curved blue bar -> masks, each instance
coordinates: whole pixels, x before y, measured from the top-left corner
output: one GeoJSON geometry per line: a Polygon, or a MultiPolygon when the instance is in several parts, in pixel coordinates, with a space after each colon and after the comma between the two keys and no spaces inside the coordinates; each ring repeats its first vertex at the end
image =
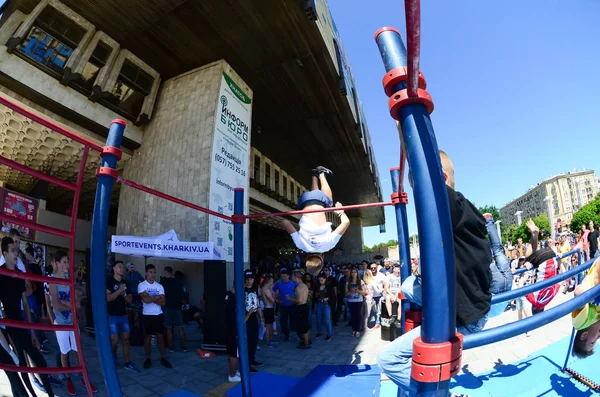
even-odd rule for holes
{"type": "Polygon", "coordinates": [[[407,66],[407,52],[401,36],[396,32],[391,30],[387,30],[382,32],[375,38],[385,67],[386,72],[387,72],[398,67],[403,67],[407,66]]]}
{"type": "MultiPolygon", "coordinates": [[[[95,338],[106,387],[111,397],[119,397],[123,396],[112,353],[110,334],[108,324],[108,316],[106,300],[106,273],[108,222],[112,192],[114,180],[110,175],[98,175],[92,226],[90,280],[95,280],[91,284],[91,299],[93,303],[93,317],[95,329],[95,338]]],[[[110,127],[107,139],[106,146],[113,146],[120,149],[125,127],[123,124],[113,122],[110,127]]],[[[116,169],[117,157],[112,154],[105,154],[102,158],[101,166],[116,169]]]]}
{"type": "Polygon", "coordinates": [[[568,348],[565,360],[565,362],[562,368],[561,369],[562,372],[564,372],[568,365],[569,360],[570,356],[573,346],[576,334],[576,330],[577,329],[573,328],[569,344],[569,348],[568,348]]]}
{"type": "Polygon", "coordinates": [[[517,269],[513,274],[513,275],[517,275],[528,271],[530,270],[524,267],[523,268],[517,269]]]}
{"type": "MultiPolygon", "coordinates": [[[[244,227],[243,223],[234,223],[234,278],[237,332],[239,357],[239,366],[241,378],[242,394],[243,397],[251,397],[250,368],[248,354],[248,350],[245,315],[245,299],[244,260],[244,248],[243,244],[244,240],[244,227]]],[[[242,215],[244,210],[244,191],[241,187],[234,190],[234,215],[242,215]]]]}
{"type": "Polygon", "coordinates": [[[600,294],[600,284],[582,294],[558,306],[551,309],[519,321],[477,333],[464,336],[464,350],[469,349],[505,340],[540,327],[552,322],[566,315],[592,301],[600,294]]]}
{"type": "MultiPolygon", "coordinates": [[[[400,271],[401,281],[403,282],[411,275],[410,249],[408,231],[408,224],[405,204],[400,203],[395,205],[395,211],[398,237],[400,261],[400,271]]],[[[390,171],[392,184],[392,189],[394,193],[399,193],[400,179],[401,177],[399,169],[391,169],[390,171]]],[[[399,311],[401,311],[401,333],[404,333],[405,318],[406,312],[410,306],[408,299],[403,299],[399,311]]]]}
{"type": "Polygon", "coordinates": [[[593,265],[594,259],[593,259],[580,266],[578,266],[565,272],[539,282],[517,289],[492,296],[492,304],[508,301],[517,298],[553,285],[572,277],[588,269],[593,265]]]}

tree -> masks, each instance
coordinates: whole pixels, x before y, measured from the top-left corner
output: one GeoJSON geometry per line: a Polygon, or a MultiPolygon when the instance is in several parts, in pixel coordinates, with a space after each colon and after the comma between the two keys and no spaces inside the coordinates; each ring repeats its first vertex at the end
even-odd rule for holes
{"type": "Polygon", "coordinates": [[[579,209],[573,216],[570,223],[570,229],[574,232],[578,232],[581,228],[581,224],[588,224],[590,220],[593,220],[595,225],[600,225],[600,193],[596,198],[584,206],[579,209]]]}
{"type": "Polygon", "coordinates": [[[363,245],[363,253],[371,253],[373,252],[372,248],[369,247],[365,245],[363,245]]]}
{"type": "MultiPolygon", "coordinates": [[[[499,209],[496,206],[492,205],[485,205],[487,206],[479,207],[478,210],[479,210],[481,214],[490,213],[496,222],[497,221],[502,219],[499,209]]],[[[502,228],[502,223],[501,226],[502,228]]]]}
{"type": "MultiPolygon", "coordinates": [[[[543,213],[538,216],[532,219],[535,224],[540,230],[540,238],[545,234],[549,234],[551,230],[549,220],[547,214],[543,213]]],[[[529,242],[531,238],[531,234],[529,230],[526,226],[526,219],[517,229],[516,229],[514,233],[512,242],[514,243],[518,238],[522,238],[524,242],[529,242]]]]}
{"type": "MultiPolygon", "coordinates": [[[[515,224],[511,224],[507,226],[505,224],[504,229],[505,230],[502,230],[502,243],[506,243],[516,241],[515,233],[518,228],[519,227],[515,224]]],[[[502,225],[501,228],[502,229],[502,225]]]]}

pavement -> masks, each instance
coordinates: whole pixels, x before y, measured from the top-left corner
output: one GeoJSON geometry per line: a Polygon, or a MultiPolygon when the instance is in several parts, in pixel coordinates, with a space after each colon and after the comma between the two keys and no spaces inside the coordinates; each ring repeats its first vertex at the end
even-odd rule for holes
{"type": "MultiPolygon", "coordinates": [[[[178,390],[186,390],[205,397],[223,397],[224,392],[235,385],[227,383],[228,367],[226,353],[218,353],[213,359],[201,359],[195,351],[201,344],[201,330],[194,324],[190,323],[185,328],[188,341],[188,352],[184,353],[179,349],[166,355],[174,368],[168,370],[160,365],[158,350],[155,346],[152,353],[153,368],[136,373],[124,370],[121,347],[118,356],[118,373],[123,393],[127,397],[159,397],[178,390]]],[[[275,374],[304,377],[318,364],[376,364],[377,353],[389,343],[381,340],[380,330],[371,330],[357,338],[351,336],[351,328],[342,323],[334,327],[332,341],[326,342],[323,338],[313,339],[313,348],[299,351],[293,337],[287,342],[281,342],[277,348],[269,348],[260,341],[261,350],[257,352],[257,359],[265,364],[258,370],[275,374]]],[[[464,352],[462,362],[463,372],[480,373],[525,358],[532,353],[571,334],[571,325],[569,315],[525,335],[464,352]]],[[[82,338],[86,364],[91,380],[99,389],[96,397],[109,397],[104,385],[94,338],[84,331],[82,338]]],[[[497,317],[489,320],[486,329],[518,320],[516,311],[508,311],[497,317]]],[[[144,361],[143,347],[131,347],[132,362],[141,369],[144,361]]],[[[0,397],[11,396],[10,387],[4,372],[0,372],[0,397]]],[[[548,306],[553,307],[571,298],[573,293],[564,295],[560,293],[548,306]]],[[[54,365],[57,346],[53,345],[51,354],[45,355],[49,365],[54,365]]],[[[66,387],[54,387],[55,395],[59,397],[67,396],[66,387]]],[[[85,395],[85,390],[78,380],[76,386],[80,396],[85,395]]],[[[316,334],[316,321],[313,321],[312,335],[316,334]]],[[[43,392],[37,396],[46,396],[43,392]]],[[[386,381],[385,375],[381,381],[386,381]]]]}

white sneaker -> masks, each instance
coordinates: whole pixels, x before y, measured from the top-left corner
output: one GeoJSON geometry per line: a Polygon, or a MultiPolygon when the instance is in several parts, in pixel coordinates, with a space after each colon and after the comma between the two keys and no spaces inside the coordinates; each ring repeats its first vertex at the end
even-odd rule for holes
{"type": "Polygon", "coordinates": [[[241,378],[236,372],[236,375],[234,377],[228,376],[228,381],[231,383],[237,383],[241,382],[241,378]]]}

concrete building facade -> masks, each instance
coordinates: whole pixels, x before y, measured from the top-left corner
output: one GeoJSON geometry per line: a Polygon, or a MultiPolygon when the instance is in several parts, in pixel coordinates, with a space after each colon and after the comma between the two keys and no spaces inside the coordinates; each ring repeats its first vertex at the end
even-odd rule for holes
{"type": "Polygon", "coordinates": [[[598,193],[598,185],[594,170],[584,170],[556,175],[545,180],[529,190],[524,194],[501,207],[500,212],[504,223],[508,225],[518,224],[518,211],[523,211],[520,215],[522,221],[535,217],[543,213],[548,213],[548,200],[552,209],[551,217],[555,222],[559,219],[568,225],[577,210],[595,198],[598,193]]]}
{"type": "MultiPolygon", "coordinates": [[[[232,211],[229,195],[215,196],[215,191],[245,186],[248,213],[261,213],[296,209],[298,196],[310,187],[310,169],[322,164],[335,170],[331,183],[335,200],[348,205],[382,201],[380,181],[368,127],[342,42],[325,1],[311,2],[283,1],[270,4],[259,2],[194,2],[159,0],[150,8],[143,0],[18,0],[5,2],[0,23],[0,94],[101,145],[104,143],[111,119],[122,118],[128,122],[123,143],[123,156],[118,166],[121,176],[199,205],[228,214],[232,211]],[[217,136],[221,120],[227,128],[244,136],[241,141],[217,136]],[[244,159],[228,151],[222,140],[243,151],[244,159]],[[230,112],[233,105],[246,106],[243,118],[230,112]],[[230,174],[214,167],[221,160],[234,171],[230,174]],[[223,89],[232,95],[224,99],[223,89]]],[[[223,255],[230,260],[227,249],[230,225],[218,224],[208,216],[116,184],[110,222],[117,234],[156,235],[173,228],[182,240],[223,242],[223,255]]],[[[76,179],[82,148],[42,126],[25,119],[6,108],[0,108],[0,138],[3,143],[2,156],[69,181],[76,179]]],[[[67,214],[72,195],[57,186],[41,186],[39,181],[0,166],[0,185],[44,201],[46,211],[67,214]]],[[[292,244],[277,218],[265,218],[247,224],[247,261],[275,257],[281,246],[292,244]]],[[[352,225],[337,248],[341,253],[362,253],[362,227],[385,224],[383,208],[370,208],[350,212],[352,225]]],[[[91,220],[99,156],[92,152],[85,169],[84,185],[78,218],[91,220]]],[[[202,264],[186,266],[184,270],[196,283],[202,280],[202,264]]],[[[191,297],[200,299],[201,286],[191,297]]],[[[335,225],[338,217],[327,216],[335,225]]],[[[299,217],[287,217],[296,223],[299,217]]],[[[127,258],[140,263],[144,259],[127,258]]]]}

